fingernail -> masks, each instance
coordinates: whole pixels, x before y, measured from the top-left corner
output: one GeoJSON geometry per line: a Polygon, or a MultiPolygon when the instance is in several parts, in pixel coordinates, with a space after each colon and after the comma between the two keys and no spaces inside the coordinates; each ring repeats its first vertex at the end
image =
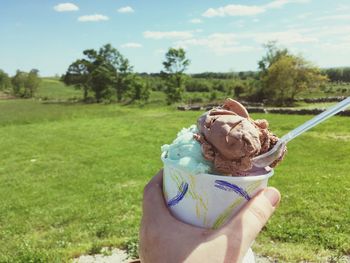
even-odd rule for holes
{"type": "Polygon", "coordinates": [[[280,199],[280,195],[278,191],[274,188],[268,188],[264,190],[264,194],[266,198],[270,201],[271,205],[274,207],[278,204],[280,199]]]}

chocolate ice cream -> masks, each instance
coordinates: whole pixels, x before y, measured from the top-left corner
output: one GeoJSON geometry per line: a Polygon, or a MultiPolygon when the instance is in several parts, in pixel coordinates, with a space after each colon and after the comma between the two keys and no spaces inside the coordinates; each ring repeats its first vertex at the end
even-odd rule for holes
{"type": "MultiPolygon", "coordinates": [[[[221,107],[214,108],[200,117],[197,124],[199,132],[195,137],[201,144],[203,154],[205,159],[213,162],[216,172],[234,176],[245,175],[252,167],[251,159],[256,156],[264,153],[270,150],[277,142],[278,138],[268,130],[268,122],[265,120],[253,120],[249,115],[245,107],[235,100],[227,99],[221,107]]],[[[273,167],[283,158],[272,164],[273,167]]]]}

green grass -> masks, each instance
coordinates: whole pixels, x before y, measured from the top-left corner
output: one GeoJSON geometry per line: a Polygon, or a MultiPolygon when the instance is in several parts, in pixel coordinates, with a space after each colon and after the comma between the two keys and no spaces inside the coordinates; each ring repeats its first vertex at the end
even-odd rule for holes
{"type": "Polygon", "coordinates": [[[43,78],[42,77],[41,82],[35,95],[36,98],[40,98],[46,100],[53,100],[53,99],[57,100],[78,99],[82,99],[82,94],[83,94],[81,90],[78,90],[71,86],[67,86],[56,78],[43,78]]]}
{"type": "MultiPolygon", "coordinates": [[[[67,104],[71,103],[75,101],[81,101],[83,98],[83,91],[72,86],[68,86],[63,83],[56,78],[52,78],[48,77],[49,78],[41,78],[41,82],[35,95],[35,99],[41,100],[45,103],[62,103],[66,102],[67,104]]],[[[149,100],[147,103],[148,106],[156,105],[157,106],[161,105],[165,105],[166,96],[164,92],[156,91],[151,91],[149,100]]],[[[89,96],[93,97],[93,93],[89,93],[88,97],[89,96]]],[[[1,91],[0,94],[1,97],[1,91]]]]}
{"type": "MultiPolygon", "coordinates": [[[[29,100],[0,101],[0,226],[0,262],[65,262],[82,253],[96,252],[103,246],[130,247],[137,236],[141,212],[142,189],[147,182],[162,166],[160,159],[160,146],[173,140],[178,130],[195,122],[200,112],[179,112],[170,107],[128,107],[117,105],[45,104],[29,100]]],[[[282,191],[282,201],[279,208],[256,242],[254,248],[256,252],[278,258],[282,261],[323,261],[327,257],[350,254],[350,185],[349,172],[350,132],[349,117],[335,117],[290,143],[289,152],[283,164],[278,167],[269,183],[282,191]]],[[[297,125],[310,118],[310,116],[296,116],[255,114],[253,118],[267,118],[277,135],[282,135],[297,125]]]]}
{"type": "Polygon", "coordinates": [[[324,109],[336,104],[336,102],[332,102],[318,103],[311,103],[299,102],[295,105],[296,106],[291,108],[304,109],[322,109],[322,108],[324,109]]]}

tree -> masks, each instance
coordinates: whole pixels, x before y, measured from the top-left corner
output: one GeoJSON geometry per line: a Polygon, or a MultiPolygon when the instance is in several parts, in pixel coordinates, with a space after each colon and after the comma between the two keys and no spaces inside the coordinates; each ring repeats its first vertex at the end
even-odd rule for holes
{"type": "Polygon", "coordinates": [[[261,80],[264,85],[264,90],[265,94],[269,94],[271,98],[278,102],[278,104],[284,105],[289,93],[291,93],[294,85],[294,82],[297,77],[297,71],[293,69],[295,61],[293,57],[289,56],[282,56],[268,67],[266,74],[263,75],[261,80]]]}
{"type": "Polygon", "coordinates": [[[83,97],[84,101],[86,101],[88,96],[88,92],[90,88],[90,82],[91,78],[89,66],[92,67],[91,63],[88,60],[84,59],[78,59],[70,65],[66,73],[62,78],[63,82],[67,85],[73,85],[77,88],[79,89],[83,89],[83,97]]]}
{"type": "Polygon", "coordinates": [[[32,69],[27,75],[24,85],[25,89],[24,97],[33,97],[38,88],[41,81],[41,80],[39,77],[39,70],[35,69],[32,69]]]}
{"type": "Polygon", "coordinates": [[[19,97],[23,97],[25,93],[25,82],[27,75],[25,72],[18,70],[17,70],[15,75],[13,76],[11,80],[12,84],[12,92],[14,96],[19,97]]]}
{"type": "Polygon", "coordinates": [[[100,65],[104,64],[104,68],[105,67],[110,69],[110,78],[113,79],[113,84],[115,91],[116,89],[116,94],[118,102],[122,100],[129,87],[127,79],[128,75],[132,73],[133,68],[130,64],[128,59],[123,56],[117,49],[113,48],[111,44],[107,44],[100,48],[98,52],[94,50],[87,50],[83,52],[91,59],[95,61],[95,65],[100,65]]]}
{"type": "Polygon", "coordinates": [[[269,41],[268,43],[263,45],[265,49],[267,49],[266,55],[262,57],[262,59],[258,62],[258,66],[260,70],[260,74],[265,74],[270,66],[280,58],[284,56],[289,55],[289,51],[285,48],[278,48],[277,46],[277,42],[275,41],[269,41]]]}
{"type": "Polygon", "coordinates": [[[91,76],[91,82],[90,80],[92,90],[95,94],[96,101],[99,102],[103,99],[105,99],[109,100],[112,96],[113,90],[112,91],[113,84],[115,81],[113,73],[114,69],[112,69],[111,65],[110,65],[103,64],[98,66],[92,71],[91,76]]]}
{"type": "Polygon", "coordinates": [[[115,72],[116,76],[116,80],[117,80],[115,88],[116,88],[116,93],[118,102],[120,102],[123,98],[123,97],[127,92],[130,86],[130,79],[129,77],[132,72],[132,66],[130,66],[128,59],[127,59],[120,55],[118,60],[117,63],[118,67],[116,68],[119,69],[115,72]]]}
{"type": "Polygon", "coordinates": [[[37,69],[33,69],[28,73],[23,71],[17,70],[15,75],[13,76],[11,80],[12,86],[12,92],[14,96],[19,97],[29,98],[33,97],[41,81],[40,77],[39,76],[39,72],[37,69]]]}
{"type": "Polygon", "coordinates": [[[175,102],[181,101],[184,90],[185,75],[184,72],[190,64],[190,60],[186,58],[186,52],[181,48],[177,49],[173,48],[169,48],[168,52],[165,55],[165,60],[163,63],[164,69],[161,73],[163,78],[166,82],[166,87],[165,91],[167,99],[168,104],[175,102]]]}
{"type": "Polygon", "coordinates": [[[86,99],[89,91],[93,91],[97,102],[104,98],[109,99],[112,94],[112,90],[115,89],[118,101],[121,101],[128,88],[127,82],[124,81],[128,74],[132,73],[132,66],[130,66],[128,59],[124,58],[120,52],[109,44],[106,44],[98,50],[90,49],[83,51],[85,58],[77,60],[70,65],[63,79],[66,84],[75,86],[78,88],[82,88],[84,92],[84,99],[86,99]]]}
{"type": "Polygon", "coordinates": [[[129,89],[127,96],[133,101],[137,100],[140,101],[147,102],[149,98],[150,94],[150,88],[148,84],[141,78],[135,75],[130,75],[128,76],[128,80],[130,83],[131,89],[129,89]]]}
{"type": "Polygon", "coordinates": [[[7,73],[2,70],[0,70],[0,91],[7,91],[11,89],[12,88],[11,79],[7,73]]]}
{"type": "Polygon", "coordinates": [[[320,69],[313,65],[302,57],[290,54],[287,49],[279,50],[275,47],[268,47],[268,54],[259,62],[259,66],[262,65],[261,77],[263,96],[267,99],[279,105],[289,104],[293,103],[295,96],[302,91],[309,89],[310,90],[320,86],[327,81],[327,77],[320,73],[320,69]],[[260,63],[263,61],[267,63],[260,63]]]}

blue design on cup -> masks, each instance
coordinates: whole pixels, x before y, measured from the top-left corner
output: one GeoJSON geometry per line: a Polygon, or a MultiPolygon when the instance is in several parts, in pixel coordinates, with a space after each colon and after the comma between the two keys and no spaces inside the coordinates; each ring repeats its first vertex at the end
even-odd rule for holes
{"type": "Polygon", "coordinates": [[[180,202],[184,197],[188,190],[188,183],[184,182],[182,182],[179,188],[179,191],[176,196],[171,199],[167,202],[168,207],[174,206],[180,202]]]}
{"type": "Polygon", "coordinates": [[[238,186],[234,184],[232,184],[226,181],[222,180],[215,180],[215,187],[216,187],[223,190],[228,191],[233,191],[238,194],[245,198],[245,199],[249,201],[251,198],[247,192],[245,190],[238,186]]]}

